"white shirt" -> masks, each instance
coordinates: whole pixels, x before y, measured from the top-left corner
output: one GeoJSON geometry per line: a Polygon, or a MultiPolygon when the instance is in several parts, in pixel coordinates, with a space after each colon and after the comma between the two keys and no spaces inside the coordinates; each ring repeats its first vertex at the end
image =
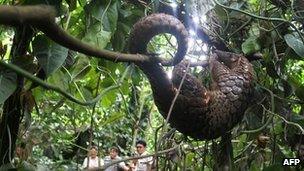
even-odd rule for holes
{"type": "MultiPolygon", "coordinates": [[[[113,165],[105,169],[105,171],[117,171],[119,167],[120,168],[124,168],[126,166],[124,162],[120,162],[120,163],[113,165]]],[[[121,160],[121,157],[118,156],[117,155],[115,159],[111,159],[111,158],[110,156],[106,156],[104,159],[104,164],[106,165],[118,160],[121,160]]]]}
{"type": "Polygon", "coordinates": [[[88,163],[88,157],[86,157],[83,163],[83,168],[86,169],[90,169],[100,167],[104,165],[104,161],[103,160],[98,158],[98,156],[93,159],[91,156],[89,160],[89,165],[87,165],[88,163]]]}
{"type": "MultiPolygon", "coordinates": [[[[153,158],[151,155],[150,157],[142,158],[137,160],[137,162],[135,166],[135,171],[147,171],[147,167],[148,163],[150,166],[153,162],[153,158]]],[[[137,154],[137,156],[141,156],[148,155],[148,154],[149,153],[145,152],[141,154],[137,154]]]]}

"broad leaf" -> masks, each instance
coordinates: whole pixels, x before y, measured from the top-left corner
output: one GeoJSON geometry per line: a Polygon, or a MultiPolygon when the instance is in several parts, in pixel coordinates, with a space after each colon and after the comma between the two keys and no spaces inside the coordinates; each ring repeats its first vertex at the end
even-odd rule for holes
{"type": "Polygon", "coordinates": [[[287,80],[295,89],[295,94],[299,99],[304,100],[304,87],[301,82],[300,79],[300,78],[295,75],[289,75],[287,79],[287,80]]]}
{"type": "Polygon", "coordinates": [[[114,33],[116,28],[118,16],[118,5],[119,7],[118,1],[107,1],[93,0],[89,5],[85,6],[85,8],[86,12],[93,15],[95,19],[96,19],[101,22],[104,27],[105,30],[110,32],[113,33],[114,33]],[[111,4],[108,3],[111,2],[111,4]]]}
{"type": "Polygon", "coordinates": [[[37,58],[39,63],[42,67],[46,74],[46,76],[48,76],[59,68],[64,62],[68,54],[68,49],[62,46],[61,46],[50,40],[45,36],[43,35],[38,35],[33,42],[33,52],[34,54],[37,58]]]}
{"type": "Polygon", "coordinates": [[[123,118],[124,118],[125,114],[123,113],[117,113],[119,112],[112,114],[111,116],[104,121],[101,125],[103,126],[114,122],[123,118]]]}
{"type": "Polygon", "coordinates": [[[96,46],[101,49],[104,49],[110,41],[111,37],[111,33],[103,30],[101,23],[100,24],[99,22],[92,26],[91,26],[83,39],[83,41],[84,41],[92,45],[96,46]]]}
{"type": "Polygon", "coordinates": [[[101,101],[100,101],[102,106],[104,107],[108,107],[116,102],[115,101],[115,100],[117,96],[118,92],[117,90],[112,90],[107,93],[106,94],[106,95],[102,97],[101,101]]]}
{"type": "Polygon", "coordinates": [[[298,55],[301,57],[304,57],[304,45],[302,41],[301,40],[301,39],[296,38],[294,35],[290,34],[286,34],[284,37],[285,40],[289,47],[291,47],[296,53],[298,55]]]}
{"type": "Polygon", "coordinates": [[[251,54],[260,50],[261,48],[257,40],[257,37],[253,36],[251,37],[250,37],[247,39],[246,40],[242,45],[242,49],[243,53],[247,54],[251,54]]]}
{"type": "Polygon", "coordinates": [[[71,71],[72,80],[76,80],[81,79],[91,70],[91,67],[90,62],[88,58],[82,55],[80,55],[77,59],[77,61],[73,68],[72,73],[71,71]]]}
{"type": "Polygon", "coordinates": [[[7,71],[3,71],[1,72],[0,73],[0,104],[3,104],[8,97],[14,92],[16,88],[16,84],[17,76],[14,72],[7,71]]]}
{"type": "Polygon", "coordinates": [[[62,72],[61,70],[57,70],[54,74],[52,74],[51,78],[50,76],[48,80],[50,84],[55,85],[59,87],[64,90],[67,90],[69,87],[69,78],[66,73],[62,72]]]}
{"type": "Polygon", "coordinates": [[[116,51],[123,51],[125,46],[126,46],[126,36],[128,33],[130,29],[131,28],[127,25],[123,23],[120,23],[120,21],[117,25],[117,29],[113,37],[112,42],[113,49],[116,51]]]}

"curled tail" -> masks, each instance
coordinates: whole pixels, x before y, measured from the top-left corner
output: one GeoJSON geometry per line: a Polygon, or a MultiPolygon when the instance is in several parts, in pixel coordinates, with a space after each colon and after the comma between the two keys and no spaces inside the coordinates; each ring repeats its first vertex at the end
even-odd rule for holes
{"type": "MultiPolygon", "coordinates": [[[[178,45],[178,49],[173,59],[165,62],[167,63],[174,64],[174,65],[180,62],[184,57],[187,51],[188,34],[186,29],[180,21],[176,18],[170,15],[160,13],[147,16],[138,21],[134,26],[130,34],[129,47],[129,52],[134,53],[147,54],[147,45],[152,38],[158,34],[167,33],[171,34],[176,37],[178,45]]],[[[140,63],[136,63],[139,67],[145,74],[149,80],[153,93],[154,101],[160,112],[164,117],[166,117],[173,99],[176,93],[176,91],[171,81],[168,77],[162,66],[157,63],[153,62],[146,62],[140,63]]]]}
{"type": "Polygon", "coordinates": [[[130,53],[134,53],[147,54],[147,45],[152,38],[158,34],[167,33],[174,35],[177,40],[178,48],[173,60],[167,61],[166,62],[174,65],[180,62],[184,57],[187,51],[188,45],[187,46],[188,38],[188,33],[186,29],[182,23],[178,19],[173,16],[167,14],[161,13],[155,13],[157,14],[152,14],[143,18],[134,25],[133,29],[130,34],[130,38],[129,49],[130,53]]]}

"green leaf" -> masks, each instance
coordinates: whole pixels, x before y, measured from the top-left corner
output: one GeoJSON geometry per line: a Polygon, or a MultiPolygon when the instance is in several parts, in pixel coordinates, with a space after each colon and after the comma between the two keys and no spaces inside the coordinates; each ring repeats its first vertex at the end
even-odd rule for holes
{"type": "Polygon", "coordinates": [[[43,35],[38,35],[33,42],[33,52],[34,54],[37,58],[39,63],[42,67],[46,74],[46,76],[48,76],[59,68],[64,62],[68,54],[68,49],[62,46],[61,46],[50,40],[45,36],[43,35]]]}
{"type": "Polygon", "coordinates": [[[95,19],[96,19],[101,22],[104,27],[104,28],[106,31],[114,33],[116,28],[118,17],[118,9],[119,5],[118,1],[108,1],[92,0],[90,4],[85,6],[86,13],[93,15],[95,19]],[[109,2],[111,2],[110,6],[109,3],[109,2]]]}
{"type": "Polygon", "coordinates": [[[85,35],[83,39],[83,41],[84,41],[92,45],[96,46],[101,49],[104,49],[110,41],[111,37],[111,33],[103,30],[101,23],[97,22],[97,23],[91,26],[88,31],[85,35]]]}
{"type": "Polygon", "coordinates": [[[48,80],[48,82],[52,84],[53,85],[55,85],[63,89],[63,90],[67,90],[69,87],[68,88],[69,82],[69,78],[65,73],[60,70],[57,70],[48,80]]]}
{"type": "Polygon", "coordinates": [[[282,125],[280,121],[278,125],[277,123],[274,127],[274,133],[277,135],[283,132],[284,130],[283,126],[282,125]]]}
{"type": "Polygon", "coordinates": [[[93,96],[92,92],[85,87],[83,87],[81,88],[82,94],[83,94],[85,99],[88,100],[92,99],[93,97],[93,96]]]}
{"type": "Polygon", "coordinates": [[[249,32],[250,36],[254,36],[259,37],[260,35],[260,29],[258,24],[253,24],[250,29],[249,32]]]}
{"type": "Polygon", "coordinates": [[[119,112],[113,114],[102,123],[102,126],[104,126],[111,123],[115,122],[123,118],[125,115],[124,113],[117,113],[119,112]]]}
{"type": "Polygon", "coordinates": [[[81,55],[77,58],[77,61],[73,68],[71,73],[72,77],[72,80],[77,80],[81,79],[88,74],[92,67],[91,67],[89,59],[85,56],[81,55]]]}
{"type": "Polygon", "coordinates": [[[3,104],[8,97],[14,92],[17,86],[16,85],[17,79],[17,75],[13,72],[7,71],[4,71],[0,72],[0,104],[3,104]]]}
{"type": "Polygon", "coordinates": [[[111,77],[107,76],[102,80],[103,81],[99,84],[104,88],[106,88],[113,85],[114,83],[114,82],[111,77]]]}
{"type": "Polygon", "coordinates": [[[195,161],[195,153],[190,152],[190,153],[187,154],[186,159],[187,165],[191,165],[191,162],[192,164],[194,159],[195,161]]]}
{"type": "Polygon", "coordinates": [[[304,57],[304,46],[302,41],[294,36],[295,35],[290,34],[286,34],[284,37],[285,40],[289,47],[293,49],[296,53],[298,55],[301,57],[304,57]]]}
{"type": "Polygon", "coordinates": [[[293,114],[295,115],[291,115],[290,121],[296,123],[298,123],[300,125],[304,125],[304,116],[300,115],[299,115],[293,114]]]}
{"type": "Polygon", "coordinates": [[[247,39],[246,40],[242,45],[242,49],[243,53],[247,54],[251,54],[260,50],[261,48],[257,40],[257,37],[253,36],[251,37],[250,37],[247,39]]]}
{"type": "Polygon", "coordinates": [[[214,7],[215,14],[216,12],[217,18],[218,16],[220,20],[223,21],[227,20],[229,16],[228,16],[226,11],[221,7],[217,5],[214,7]]]}
{"type": "Polygon", "coordinates": [[[295,89],[295,94],[299,99],[304,100],[304,84],[303,86],[300,80],[297,76],[293,75],[289,75],[287,79],[287,80],[295,89]]]}
{"type": "Polygon", "coordinates": [[[105,30],[106,30],[110,32],[114,33],[117,27],[118,13],[118,8],[117,10],[118,5],[118,1],[114,2],[116,3],[111,4],[109,8],[108,9],[107,13],[107,17],[104,17],[103,22],[102,20],[105,30]]]}
{"type": "Polygon", "coordinates": [[[103,97],[101,101],[101,105],[106,108],[106,107],[110,107],[111,105],[115,103],[116,97],[118,93],[118,91],[116,90],[112,90],[109,92],[104,96],[103,97]]]}
{"type": "Polygon", "coordinates": [[[268,166],[263,169],[263,171],[275,171],[273,170],[278,171],[283,171],[284,170],[281,164],[273,164],[275,165],[268,166]]]}
{"type": "Polygon", "coordinates": [[[120,21],[117,25],[117,29],[113,37],[112,42],[113,49],[116,51],[123,51],[125,46],[126,46],[126,36],[130,30],[130,27],[127,25],[123,23],[120,23],[120,21]]]}

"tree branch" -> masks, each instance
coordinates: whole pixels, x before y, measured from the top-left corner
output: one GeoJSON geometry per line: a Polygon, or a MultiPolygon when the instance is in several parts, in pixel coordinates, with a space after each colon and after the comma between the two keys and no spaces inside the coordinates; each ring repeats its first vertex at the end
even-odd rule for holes
{"type": "MultiPolygon", "coordinates": [[[[36,83],[40,85],[42,87],[48,90],[52,90],[62,95],[73,102],[77,103],[78,104],[83,105],[85,106],[94,104],[100,100],[102,96],[103,96],[108,92],[111,90],[118,88],[120,86],[121,82],[119,84],[112,86],[109,87],[103,90],[98,96],[91,100],[87,101],[81,101],[77,99],[67,92],[59,87],[51,85],[46,83],[42,80],[36,77],[35,77],[30,73],[22,69],[15,65],[6,63],[0,60],[0,66],[2,66],[11,70],[23,76],[31,81],[36,83]]],[[[127,74],[125,73],[124,73],[121,79],[122,80],[124,79],[127,74]]],[[[128,72],[130,67],[128,67],[125,72],[128,72]]]]}
{"type": "MultiPolygon", "coordinates": [[[[10,26],[16,27],[23,24],[28,24],[38,29],[44,33],[51,39],[55,42],[65,47],[78,52],[82,53],[86,55],[104,59],[109,60],[115,62],[133,62],[137,63],[146,62],[156,62],[160,63],[164,66],[172,66],[172,64],[167,62],[159,57],[153,55],[153,57],[148,55],[138,54],[126,54],[103,49],[99,49],[81,41],[77,39],[70,35],[64,30],[55,23],[55,16],[56,12],[55,9],[50,6],[45,5],[25,6],[16,6],[0,5],[0,24],[10,26]]],[[[207,66],[209,62],[192,62],[189,66],[207,66]]]]}
{"type": "Polygon", "coordinates": [[[178,145],[179,146],[172,147],[172,148],[157,152],[153,154],[138,156],[130,157],[120,160],[114,161],[108,164],[104,165],[104,166],[97,169],[93,169],[92,171],[98,171],[103,170],[113,165],[118,164],[118,163],[127,161],[137,159],[145,158],[153,156],[153,157],[156,156],[160,156],[160,155],[168,153],[175,150],[180,146],[178,145]]]}
{"type": "Polygon", "coordinates": [[[156,61],[161,62],[161,59],[156,57],[151,58],[151,57],[145,55],[135,54],[125,54],[117,52],[106,50],[101,50],[86,43],[84,43],[77,39],[71,36],[55,23],[55,10],[50,6],[43,5],[29,6],[19,6],[21,7],[14,6],[0,5],[0,24],[5,25],[16,27],[16,26],[24,24],[29,24],[45,33],[48,37],[57,43],[72,50],[80,52],[87,55],[105,59],[116,62],[144,62],[152,60],[156,61]]]}
{"type": "Polygon", "coordinates": [[[275,18],[259,16],[254,14],[252,14],[248,12],[238,9],[226,6],[220,3],[216,0],[214,0],[215,3],[221,7],[227,9],[234,11],[239,12],[256,19],[268,21],[276,21],[286,23],[290,25],[294,30],[295,28],[295,30],[301,39],[303,43],[304,42],[304,38],[299,29],[291,22],[282,18],[275,18]]]}

